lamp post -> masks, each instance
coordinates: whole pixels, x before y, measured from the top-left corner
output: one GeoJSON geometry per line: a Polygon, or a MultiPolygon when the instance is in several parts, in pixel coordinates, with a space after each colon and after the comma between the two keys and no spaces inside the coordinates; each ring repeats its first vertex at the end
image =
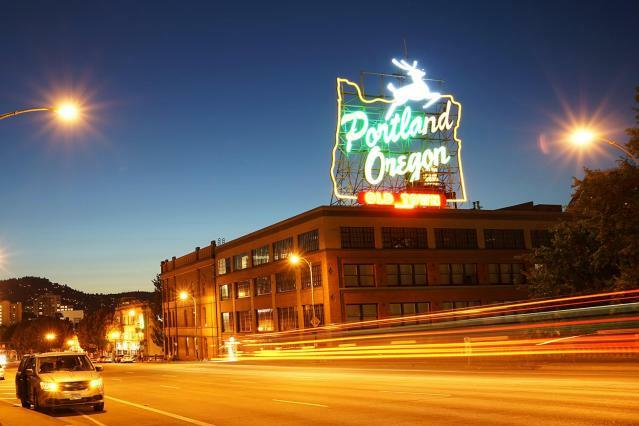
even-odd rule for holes
{"type": "Polygon", "coordinates": [[[307,264],[309,268],[310,278],[311,298],[312,312],[311,325],[315,328],[320,324],[320,320],[317,317],[315,312],[314,293],[313,273],[312,268],[312,264],[305,258],[295,254],[294,254],[289,257],[289,260],[292,265],[296,265],[303,261],[307,264]]]}
{"type": "Polygon", "coordinates": [[[179,295],[180,300],[185,301],[190,297],[193,301],[195,326],[195,334],[194,338],[195,346],[196,359],[199,361],[198,338],[198,333],[197,310],[197,304],[196,300],[194,296],[185,291],[181,291],[179,295]]]}
{"type": "Polygon", "coordinates": [[[78,106],[73,103],[67,102],[55,107],[40,107],[17,110],[8,113],[0,114],[0,120],[6,119],[27,113],[38,112],[53,112],[63,121],[74,121],[79,117],[80,113],[78,106]]]}
{"type": "Polygon", "coordinates": [[[639,166],[639,159],[630,152],[624,147],[616,142],[612,140],[604,138],[599,135],[595,132],[586,128],[578,128],[573,131],[569,137],[570,142],[578,146],[585,146],[589,144],[594,141],[599,141],[604,142],[610,145],[619,150],[629,157],[635,164],[635,165],[639,166]]]}

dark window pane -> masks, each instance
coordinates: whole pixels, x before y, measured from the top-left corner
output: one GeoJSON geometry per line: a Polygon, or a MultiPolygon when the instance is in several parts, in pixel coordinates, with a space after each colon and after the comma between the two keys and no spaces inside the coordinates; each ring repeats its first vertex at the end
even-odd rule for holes
{"type": "Polygon", "coordinates": [[[272,290],[271,285],[271,281],[270,276],[262,276],[264,277],[259,277],[255,279],[255,293],[256,295],[260,295],[271,294],[272,290]]]}
{"type": "Polygon", "coordinates": [[[293,246],[293,241],[292,237],[286,239],[278,241],[273,244],[273,260],[276,261],[286,259],[291,254],[293,246]]]}
{"type": "Polygon", "coordinates": [[[383,248],[398,249],[427,249],[427,232],[425,228],[400,228],[382,227],[382,238],[383,248]]]}
{"type": "Polygon", "coordinates": [[[439,249],[477,249],[477,235],[475,229],[440,228],[436,228],[435,231],[436,247],[439,249]]]}
{"type": "Polygon", "coordinates": [[[517,229],[484,229],[485,247],[488,249],[525,249],[523,230],[517,229]]]}
{"type": "Polygon", "coordinates": [[[374,227],[340,227],[342,248],[375,248],[374,239],[374,227]]]}
{"type": "Polygon", "coordinates": [[[298,235],[298,246],[301,253],[306,253],[315,251],[319,250],[319,234],[318,230],[314,230],[309,232],[298,235]]]}

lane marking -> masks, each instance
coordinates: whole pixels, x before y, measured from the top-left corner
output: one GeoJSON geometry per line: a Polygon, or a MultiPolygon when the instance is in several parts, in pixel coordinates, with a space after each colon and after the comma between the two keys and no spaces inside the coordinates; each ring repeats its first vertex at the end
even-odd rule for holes
{"type": "Polygon", "coordinates": [[[5,395],[14,395],[15,397],[15,392],[1,392],[0,394],[5,395]]]}
{"type": "Polygon", "coordinates": [[[176,386],[166,385],[159,385],[159,387],[174,389],[180,389],[176,386]]]}
{"type": "Polygon", "coordinates": [[[231,383],[248,384],[255,384],[259,382],[247,380],[230,380],[231,383]]]}
{"type": "Polygon", "coordinates": [[[397,341],[391,341],[390,344],[393,345],[399,345],[410,344],[414,344],[417,342],[414,340],[399,340],[397,341]]]}
{"type": "Polygon", "coordinates": [[[13,397],[0,397],[0,400],[17,400],[17,398],[13,397]]]}
{"type": "Polygon", "coordinates": [[[449,394],[443,393],[436,393],[418,392],[400,391],[396,391],[380,390],[379,392],[383,393],[404,394],[420,395],[437,396],[443,396],[447,397],[452,395],[449,394]]]}
{"type": "Polygon", "coordinates": [[[111,400],[135,407],[140,409],[145,410],[183,421],[189,423],[200,426],[216,426],[213,424],[200,421],[176,414],[135,403],[120,399],[109,396],[105,396],[105,398],[111,400]]]}
{"type": "Polygon", "coordinates": [[[118,378],[108,378],[108,380],[122,381],[124,379],[118,378]]]}
{"type": "Polygon", "coordinates": [[[73,410],[82,417],[90,421],[99,426],[107,426],[107,425],[85,414],[84,414],[77,410],[73,410]]]}
{"type": "Polygon", "coordinates": [[[177,375],[173,375],[163,374],[160,376],[165,377],[169,377],[174,378],[178,377],[177,375]]]}
{"type": "Polygon", "coordinates": [[[535,344],[538,346],[544,345],[557,342],[580,337],[585,336],[583,335],[579,335],[575,336],[572,336],[561,338],[554,339],[539,343],[535,344]]]}
{"type": "Polygon", "coordinates": [[[287,400],[276,399],[272,399],[272,401],[286,403],[297,404],[302,405],[313,406],[327,408],[329,407],[327,405],[311,403],[295,401],[287,400]]]}

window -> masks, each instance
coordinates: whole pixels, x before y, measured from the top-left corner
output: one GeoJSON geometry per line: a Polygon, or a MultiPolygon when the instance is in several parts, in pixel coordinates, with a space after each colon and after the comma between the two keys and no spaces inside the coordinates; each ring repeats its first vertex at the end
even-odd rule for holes
{"type": "Polygon", "coordinates": [[[293,330],[298,328],[297,314],[296,307],[291,307],[277,308],[278,318],[278,323],[279,331],[293,330]]]}
{"type": "Polygon", "coordinates": [[[375,285],[374,269],[374,265],[370,264],[344,264],[344,283],[345,287],[371,287],[375,285]]]}
{"type": "MultiPolygon", "coordinates": [[[[301,285],[302,289],[310,288],[310,270],[304,261],[301,270],[301,285]]],[[[321,264],[313,264],[312,267],[313,283],[313,287],[321,287],[322,283],[321,264]]]]}
{"type": "Polygon", "coordinates": [[[377,304],[346,304],[346,322],[350,323],[352,322],[356,322],[372,320],[377,320],[377,304]]]}
{"type": "Polygon", "coordinates": [[[478,249],[476,229],[464,229],[442,228],[436,228],[435,231],[436,247],[439,249],[478,249]]]}
{"type": "Polygon", "coordinates": [[[524,235],[523,230],[517,229],[484,229],[485,247],[488,249],[525,249],[524,240],[524,235]]]}
{"type": "Polygon", "coordinates": [[[230,258],[225,258],[221,259],[218,259],[217,263],[218,267],[218,275],[223,275],[230,272],[230,258]]]}
{"type": "Polygon", "coordinates": [[[315,251],[319,250],[319,233],[317,229],[312,231],[298,235],[298,247],[301,253],[306,253],[315,251]]]}
{"type": "Polygon", "coordinates": [[[478,301],[446,301],[441,303],[442,310],[463,309],[476,306],[480,306],[482,302],[478,301]]]}
{"type": "Polygon", "coordinates": [[[477,284],[477,269],[476,264],[440,264],[439,268],[441,284],[446,285],[460,285],[477,284]]]}
{"type": "Polygon", "coordinates": [[[236,288],[235,295],[236,298],[243,298],[250,297],[250,285],[249,281],[242,281],[235,284],[236,288]]]}
{"type": "Polygon", "coordinates": [[[276,273],[276,288],[278,293],[284,292],[291,291],[295,290],[296,286],[295,279],[295,275],[294,271],[287,271],[283,272],[276,273]]]}
{"type": "Polygon", "coordinates": [[[427,285],[427,273],[425,264],[388,264],[385,266],[386,274],[387,286],[410,286],[427,285]]]}
{"type": "Polygon", "coordinates": [[[255,292],[256,296],[262,295],[271,294],[272,290],[270,276],[263,276],[255,278],[255,292]]]}
{"type": "MultiPolygon", "coordinates": [[[[313,305],[303,305],[304,323],[304,328],[311,328],[314,326],[310,323],[313,317],[313,305]]],[[[324,325],[324,313],[323,304],[315,304],[314,307],[315,317],[320,320],[318,327],[324,325]]]]}
{"type": "Polygon", "coordinates": [[[408,228],[382,227],[382,236],[383,248],[396,249],[427,249],[427,232],[425,228],[408,228]]]}
{"type": "Polygon", "coordinates": [[[341,235],[341,244],[342,248],[375,248],[374,239],[374,227],[340,227],[341,235]]]}
{"type": "Polygon", "coordinates": [[[222,284],[224,285],[220,285],[220,300],[226,300],[230,299],[230,285],[228,284],[222,284]]]}
{"type": "Polygon", "coordinates": [[[551,242],[552,236],[551,232],[547,230],[531,230],[531,242],[533,248],[539,248],[543,246],[550,246],[551,242]]]}
{"type": "MultiPolygon", "coordinates": [[[[389,315],[392,317],[397,317],[412,316],[429,313],[430,311],[430,302],[405,302],[403,303],[389,303],[389,315]]],[[[421,321],[403,321],[398,324],[404,325],[411,324],[415,324],[419,323],[428,322],[428,320],[423,320],[421,321]]]]}
{"type": "Polygon", "coordinates": [[[490,284],[523,284],[525,281],[525,277],[523,274],[523,264],[519,263],[503,263],[499,264],[488,264],[488,275],[490,284]]]}
{"type": "Polygon", "coordinates": [[[238,255],[233,256],[233,260],[234,270],[236,271],[246,269],[249,267],[249,257],[247,253],[243,253],[238,255]]]}
{"type": "Polygon", "coordinates": [[[257,321],[257,332],[269,332],[274,331],[273,314],[273,309],[258,309],[256,317],[257,321]]]}
{"type": "Polygon", "coordinates": [[[293,245],[293,240],[291,236],[290,238],[284,239],[273,243],[273,260],[276,261],[286,259],[291,254],[293,245]]]}
{"type": "Polygon", "coordinates": [[[237,316],[238,332],[251,332],[252,326],[252,320],[250,311],[238,311],[237,316]]]}
{"type": "Polygon", "coordinates": [[[252,262],[254,267],[265,264],[269,262],[269,247],[270,246],[266,245],[259,248],[252,250],[252,262]]]}
{"type": "Polygon", "coordinates": [[[234,331],[233,324],[233,316],[232,312],[222,312],[221,315],[222,319],[221,324],[222,328],[222,332],[232,332],[234,331]]]}

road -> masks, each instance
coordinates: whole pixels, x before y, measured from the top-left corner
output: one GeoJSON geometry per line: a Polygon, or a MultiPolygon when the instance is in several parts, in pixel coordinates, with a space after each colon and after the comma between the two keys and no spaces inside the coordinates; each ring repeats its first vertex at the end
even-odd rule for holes
{"type": "Polygon", "coordinates": [[[639,366],[630,364],[570,364],[529,369],[456,369],[413,367],[409,364],[400,364],[393,368],[343,366],[309,366],[255,365],[224,363],[175,363],[171,364],[106,364],[103,374],[107,398],[105,413],[95,413],[91,410],[40,413],[20,407],[14,392],[14,369],[7,370],[7,380],[0,383],[0,422],[1,426],[92,425],[200,425],[267,424],[287,425],[306,424],[357,424],[506,425],[639,424],[639,366]]]}

